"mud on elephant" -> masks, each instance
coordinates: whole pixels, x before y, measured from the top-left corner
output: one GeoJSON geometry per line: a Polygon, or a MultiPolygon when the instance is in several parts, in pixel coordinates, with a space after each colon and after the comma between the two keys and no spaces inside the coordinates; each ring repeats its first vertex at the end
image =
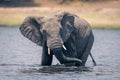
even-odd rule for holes
{"type": "Polygon", "coordinates": [[[62,13],[55,15],[54,16],[50,18],[38,17],[29,17],[25,18],[25,19],[20,27],[20,30],[22,34],[30,40],[39,45],[43,47],[42,54],[42,56],[41,65],[48,66],[52,64],[53,55],[55,55],[55,56],[61,64],[65,64],[67,67],[67,65],[72,66],[84,66],[86,62],[91,49],[94,41],[94,38],[91,27],[90,26],[85,20],[73,14],[66,12],[62,12],[62,13]]]}

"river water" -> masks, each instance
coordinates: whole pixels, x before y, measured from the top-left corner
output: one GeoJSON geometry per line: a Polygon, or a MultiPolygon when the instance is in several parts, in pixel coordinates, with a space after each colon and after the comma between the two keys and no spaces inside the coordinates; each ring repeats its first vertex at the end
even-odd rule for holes
{"type": "MultiPolygon", "coordinates": [[[[97,63],[97,66],[93,66],[93,64],[91,59],[89,56],[87,63],[86,62],[86,67],[82,68],[78,68],[74,67],[67,68],[63,66],[45,67],[40,66],[41,58],[41,52],[42,48],[33,43],[21,35],[21,34],[18,28],[4,27],[0,27],[0,80],[120,80],[120,30],[113,30],[95,29],[93,30],[95,38],[94,44],[91,53],[92,51],[92,54],[97,63]]],[[[54,56],[53,65],[55,65],[59,63],[56,59],[54,56]]]]}

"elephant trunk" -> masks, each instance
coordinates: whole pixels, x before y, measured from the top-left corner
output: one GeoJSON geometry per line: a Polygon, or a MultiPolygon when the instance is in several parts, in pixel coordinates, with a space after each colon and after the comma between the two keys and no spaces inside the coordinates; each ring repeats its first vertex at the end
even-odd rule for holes
{"type": "Polygon", "coordinates": [[[62,64],[75,62],[80,65],[82,62],[80,59],[67,57],[63,54],[62,49],[63,48],[57,48],[52,50],[54,55],[55,55],[55,56],[60,62],[62,64]]]}
{"type": "Polygon", "coordinates": [[[48,40],[47,39],[48,53],[49,55],[50,53],[50,49],[52,51],[55,56],[61,64],[70,63],[76,62],[76,63],[80,65],[82,62],[80,59],[74,58],[66,57],[63,52],[62,49],[63,47],[66,51],[65,45],[64,47],[63,42],[60,38],[52,38],[48,40]]]}
{"type": "Polygon", "coordinates": [[[50,51],[51,50],[62,47],[63,43],[63,41],[59,38],[52,38],[47,40],[47,45],[49,49],[50,47],[50,51]]]}

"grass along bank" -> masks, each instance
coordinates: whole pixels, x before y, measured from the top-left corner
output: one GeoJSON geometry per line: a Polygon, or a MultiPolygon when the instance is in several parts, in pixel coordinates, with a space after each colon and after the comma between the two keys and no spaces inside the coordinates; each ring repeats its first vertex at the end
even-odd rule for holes
{"type": "Polygon", "coordinates": [[[100,14],[96,14],[92,13],[94,14],[87,14],[81,15],[81,17],[88,21],[92,27],[93,28],[95,28],[100,29],[98,28],[103,29],[120,29],[120,15],[110,15],[100,14]]]}
{"type": "Polygon", "coordinates": [[[90,23],[90,25],[94,28],[99,28],[116,29],[120,29],[120,0],[103,0],[96,2],[92,1],[88,2],[81,2],[77,0],[70,3],[69,2],[64,4],[59,4],[58,6],[58,2],[59,0],[52,1],[44,0],[35,0],[37,4],[41,4],[40,5],[39,7],[0,7],[0,17],[1,17],[0,21],[0,25],[9,26],[20,26],[25,17],[30,16],[41,16],[50,17],[50,16],[62,11],[66,11],[71,12],[79,16],[79,17],[83,18],[90,23]]]}
{"type": "MultiPolygon", "coordinates": [[[[98,28],[109,29],[120,29],[120,21],[119,23],[120,19],[120,16],[113,16],[105,15],[91,14],[83,14],[85,15],[77,14],[82,18],[83,18],[89,22],[92,27],[92,28],[96,28],[100,29],[98,28]]],[[[0,14],[0,18],[1,16],[0,22],[0,26],[14,26],[12,27],[16,26],[20,26],[25,17],[30,16],[37,16],[41,15],[42,16],[46,16],[47,15],[48,17],[51,16],[46,14],[36,13],[37,14],[33,13],[17,13],[13,15],[13,13],[3,13],[5,14],[1,13],[0,14]]]]}

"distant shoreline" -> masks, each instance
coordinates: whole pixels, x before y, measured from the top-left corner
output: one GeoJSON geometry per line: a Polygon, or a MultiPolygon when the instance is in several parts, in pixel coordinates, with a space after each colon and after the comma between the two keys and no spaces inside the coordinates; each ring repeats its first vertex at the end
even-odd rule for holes
{"type": "MultiPolygon", "coordinates": [[[[113,29],[118,30],[116,29],[120,30],[120,25],[116,25],[112,26],[114,25],[108,27],[108,26],[104,25],[100,25],[98,24],[99,25],[95,24],[94,26],[90,26],[94,29],[113,29]]],[[[12,27],[10,28],[20,27],[20,25],[17,26],[15,25],[16,26],[12,25],[14,26],[8,25],[0,25],[0,27],[12,27]]]]}
{"type": "Polygon", "coordinates": [[[48,5],[46,5],[46,4],[48,0],[45,0],[45,3],[42,3],[42,6],[36,7],[0,7],[0,15],[1,19],[0,20],[0,26],[7,26],[7,27],[11,26],[13,27],[20,26],[25,17],[30,16],[36,16],[49,17],[59,12],[63,11],[67,11],[77,15],[82,18],[86,20],[92,27],[93,28],[101,29],[99,28],[106,29],[120,29],[120,0],[117,0],[113,1],[113,0],[101,2],[78,2],[80,3],[76,2],[68,4],[57,5],[52,2],[48,5]]]}

